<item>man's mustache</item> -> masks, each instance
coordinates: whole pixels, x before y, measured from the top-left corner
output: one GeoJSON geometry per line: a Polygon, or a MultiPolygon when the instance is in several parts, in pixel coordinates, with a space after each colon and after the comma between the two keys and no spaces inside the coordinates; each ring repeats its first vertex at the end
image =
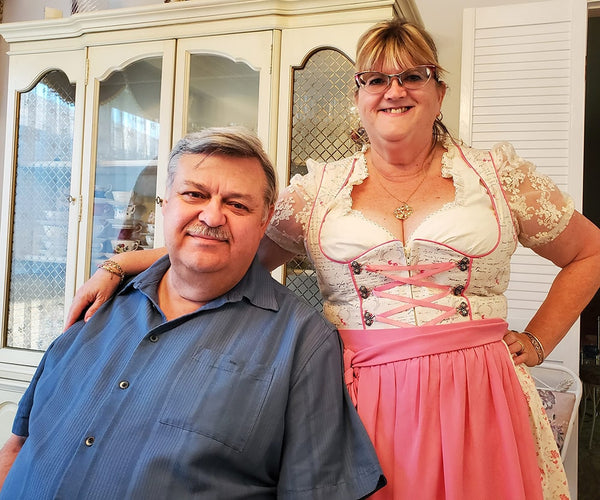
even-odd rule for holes
{"type": "Polygon", "coordinates": [[[204,236],[221,240],[227,240],[231,239],[231,233],[227,230],[222,227],[211,227],[201,223],[196,223],[191,225],[186,228],[187,233],[194,236],[204,236]]]}

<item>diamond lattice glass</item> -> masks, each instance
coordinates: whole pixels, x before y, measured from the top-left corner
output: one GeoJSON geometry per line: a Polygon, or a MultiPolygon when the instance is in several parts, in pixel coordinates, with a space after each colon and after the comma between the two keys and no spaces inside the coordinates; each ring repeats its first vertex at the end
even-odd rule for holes
{"type": "MultiPolygon", "coordinates": [[[[293,175],[306,173],[305,163],[307,158],[329,161],[337,160],[356,152],[357,145],[352,138],[357,124],[357,119],[353,109],[353,64],[346,56],[333,49],[319,49],[310,55],[302,67],[293,69],[293,91],[292,124],[290,154],[290,179],[293,175]]],[[[307,257],[298,256],[287,264],[285,273],[286,285],[314,306],[321,310],[321,298],[314,269],[307,257]]]]}
{"type": "Polygon", "coordinates": [[[15,192],[12,225],[12,241],[10,267],[8,320],[6,345],[10,347],[27,349],[44,350],[62,330],[65,299],[65,277],[73,137],[75,87],[62,71],[51,71],[44,75],[30,91],[19,93],[19,106],[15,192]]]}

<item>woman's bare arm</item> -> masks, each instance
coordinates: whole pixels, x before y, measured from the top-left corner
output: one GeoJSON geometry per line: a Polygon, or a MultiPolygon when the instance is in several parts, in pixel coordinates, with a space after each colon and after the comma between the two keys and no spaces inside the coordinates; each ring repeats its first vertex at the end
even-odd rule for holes
{"type": "MultiPolygon", "coordinates": [[[[112,273],[100,268],[77,290],[67,316],[65,326],[65,330],[78,321],[85,311],[83,318],[86,322],[97,310],[100,306],[112,296],[120,283],[119,277],[112,273]]],[[[145,270],[166,253],[166,247],[117,254],[110,259],[119,264],[126,275],[131,276],[139,273],[145,270]]]]}
{"type": "Polygon", "coordinates": [[[261,263],[267,270],[272,271],[292,259],[296,254],[285,250],[279,246],[266,236],[264,236],[261,241],[257,254],[261,263]]]}
{"type": "MultiPolygon", "coordinates": [[[[550,260],[562,269],[555,278],[545,300],[527,326],[526,330],[537,336],[547,356],[562,339],[577,319],[580,313],[593,297],[600,285],[600,229],[578,212],[575,212],[565,230],[552,242],[532,248],[538,254],[550,260]]],[[[509,332],[504,339],[513,353],[522,350],[518,340],[526,346],[525,352],[514,359],[517,364],[524,362],[530,366],[537,365],[538,359],[532,344],[525,334],[509,332]]]]}
{"type": "MultiPolygon", "coordinates": [[[[98,308],[112,296],[120,283],[119,277],[112,273],[100,268],[77,290],[67,316],[65,326],[66,330],[83,316],[85,322],[96,312],[98,308]]],[[[154,262],[167,253],[166,248],[161,248],[115,254],[111,259],[120,265],[126,276],[136,275],[151,266],[154,262]]],[[[290,260],[296,255],[283,249],[265,236],[261,243],[258,253],[259,258],[265,267],[270,271],[290,260]]]]}

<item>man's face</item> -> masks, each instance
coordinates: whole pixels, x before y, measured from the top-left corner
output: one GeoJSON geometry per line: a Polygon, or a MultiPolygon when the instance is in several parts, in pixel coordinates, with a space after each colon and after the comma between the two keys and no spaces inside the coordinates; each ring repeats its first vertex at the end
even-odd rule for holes
{"type": "Polygon", "coordinates": [[[253,259],[269,220],[265,215],[264,194],[266,186],[266,178],[259,161],[254,158],[237,158],[220,155],[187,154],[180,157],[177,170],[162,208],[164,218],[165,240],[173,271],[182,277],[196,273],[222,273],[224,280],[236,283],[243,277],[253,259]]]}

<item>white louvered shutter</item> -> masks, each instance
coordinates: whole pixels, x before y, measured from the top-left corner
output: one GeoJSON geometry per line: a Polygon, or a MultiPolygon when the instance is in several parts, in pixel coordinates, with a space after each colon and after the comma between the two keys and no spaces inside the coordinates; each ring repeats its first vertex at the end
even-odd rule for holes
{"type": "MultiPolygon", "coordinates": [[[[464,12],[460,124],[460,139],[477,148],[487,148],[500,141],[510,141],[521,156],[533,162],[540,171],[552,177],[559,187],[573,197],[577,209],[581,211],[583,172],[583,139],[587,10],[585,0],[557,0],[505,6],[468,9],[464,12]]],[[[520,245],[512,261],[510,283],[507,295],[509,303],[509,325],[515,329],[523,329],[543,300],[559,268],[520,245]]],[[[550,360],[561,362],[578,372],[579,326],[578,322],[550,356],[550,360]]]]}

